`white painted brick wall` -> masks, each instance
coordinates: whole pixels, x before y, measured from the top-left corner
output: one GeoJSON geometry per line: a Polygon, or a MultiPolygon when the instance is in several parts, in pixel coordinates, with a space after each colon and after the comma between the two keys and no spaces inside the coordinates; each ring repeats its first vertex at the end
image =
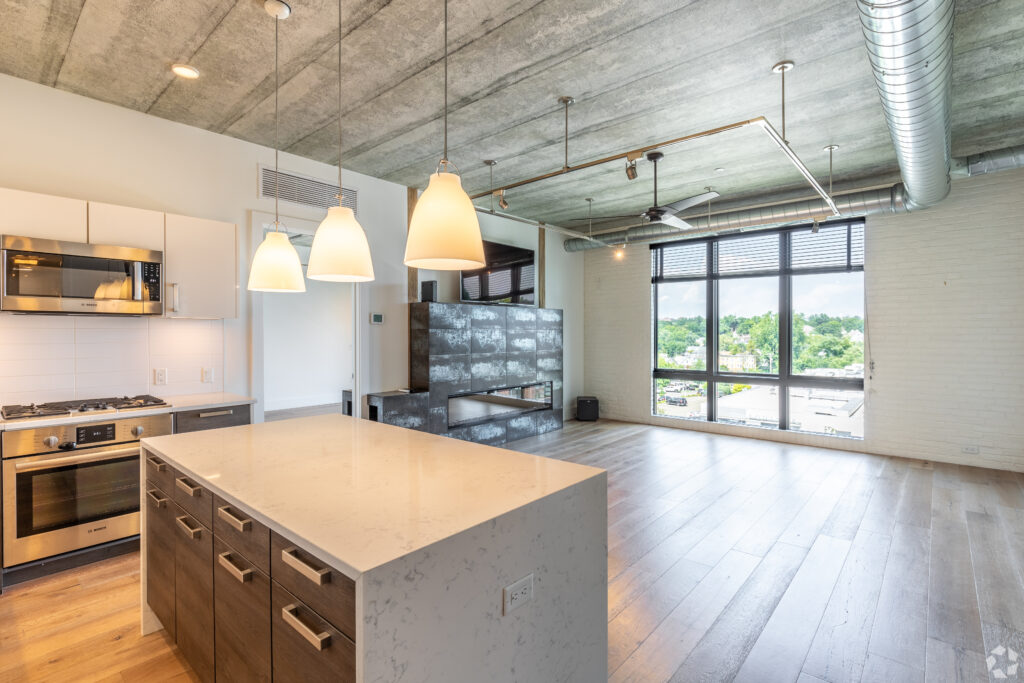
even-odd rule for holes
{"type": "Polygon", "coordinates": [[[865,441],[654,417],[651,413],[651,303],[649,250],[644,244],[629,248],[625,260],[615,261],[611,248],[588,251],[585,258],[585,393],[599,397],[603,417],[812,445],[1024,471],[1024,170],[955,181],[950,197],[937,207],[907,215],[868,218],[865,279],[869,357],[877,363],[873,378],[866,381],[865,441]],[[977,446],[979,454],[963,453],[963,448],[977,446]]]}

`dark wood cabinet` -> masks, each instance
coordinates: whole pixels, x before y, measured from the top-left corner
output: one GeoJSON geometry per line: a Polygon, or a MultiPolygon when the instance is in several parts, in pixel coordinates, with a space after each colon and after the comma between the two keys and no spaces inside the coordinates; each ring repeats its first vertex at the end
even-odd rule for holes
{"type": "Polygon", "coordinates": [[[251,404],[240,404],[229,406],[189,411],[174,412],[174,433],[182,433],[251,424],[251,404]]]}
{"type": "Polygon", "coordinates": [[[175,474],[173,468],[160,457],[147,452],[145,455],[146,467],[146,478],[164,493],[168,495],[172,494],[174,483],[175,474]]]}
{"type": "Polygon", "coordinates": [[[175,637],[175,537],[174,504],[168,495],[151,483],[147,481],[146,496],[146,533],[148,541],[146,548],[147,574],[147,589],[148,603],[173,641],[175,637]]]}
{"type": "Polygon", "coordinates": [[[266,526],[255,520],[243,510],[229,504],[218,496],[214,497],[214,512],[213,529],[216,537],[223,540],[230,546],[238,551],[261,571],[269,575],[270,571],[270,531],[266,526]]]}
{"type": "Polygon", "coordinates": [[[190,477],[173,469],[174,479],[174,486],[171,492],[173,500],[189,515],[195,518],[208,529],[213,529],[213,494],[190,477]]]}
{"type": "Polygon", "coordinates": [[[270,609],[271,593],[269,577],[241,554],[235,551],[219,538],[214,539],[214,597],[216,660],[216,679],[218,683],[229,682],[245,683],[271,680],[271,630],[270,609]]]}
{"type": "Polygon", "coordinates": [[[271,532],[271,577],[283,587],[296,596],[333,624],[350,638],[355,640],[355,582],[351,579],[313,555],[297,547],[279,534],[271,532]]]}
{"type": "Polygon", "coordinates": [[[214,661],[214,601],[213,568],[213,533],[194,517],[183,512],[175,517],[175,614],[176,620],[175,633],[178,646],[200,681],[213,681],[215,676],[214,661]]]}
{"type": "Polygon", "coordinates": [[[355,645],[351,640],[275,581],[272,581],[272,607],[271,611],[273,654],[273,680],[277,683],[355,683],[355,645]]]}

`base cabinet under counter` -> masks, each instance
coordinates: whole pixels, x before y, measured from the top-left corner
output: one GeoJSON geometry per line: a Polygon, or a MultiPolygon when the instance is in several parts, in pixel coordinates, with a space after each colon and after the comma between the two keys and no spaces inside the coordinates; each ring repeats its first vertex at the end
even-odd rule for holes
{"type": "Polygon", "coordinates": [[[173,433],[177,434],[251,424],[252,405],[248,403],[195,410],[183,410],[173,412],[173,433]]]}
{"type": "Polygon", "coordinates": [[[199,484],[165,462],[159,471],[152,460],[143,459],[147,470],[145,536],[147,602],[200,681],[287,681],[350,683],[355,681],[355,643],[347,634],[355,631],[354,581],[259,523],[245,510],[202,490],[213,510],[212,530],[173,499],[188,503],[202,496],[167,495],[158,484],[169,480],[175,488],[182,479],[181,494],[199,484]],[[285,585],[306,596],[300,600],[285,585]]]}

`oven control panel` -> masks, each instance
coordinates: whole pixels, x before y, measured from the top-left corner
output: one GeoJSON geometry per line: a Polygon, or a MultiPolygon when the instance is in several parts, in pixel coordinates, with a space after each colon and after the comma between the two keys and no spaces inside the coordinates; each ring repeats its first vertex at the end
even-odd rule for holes
{"type": "Polygon", "coordinates": [[[111,441],[115,439],[115,424],[111,422],[103,424],[90,424],[85,426],[81,426],[76,429],[76,443],[80,445],[107,441],[111,441]]]}
{"type": "Polygon", "coordinates": [[[125,418],[105,422],[101,421],[43,427],[10,429],[0,433],[3,459],[62,451],[108,444],[137,442],[141,436],[159,436],[171,433],[171,417],[169,413],[141,417],[125,418]]]}

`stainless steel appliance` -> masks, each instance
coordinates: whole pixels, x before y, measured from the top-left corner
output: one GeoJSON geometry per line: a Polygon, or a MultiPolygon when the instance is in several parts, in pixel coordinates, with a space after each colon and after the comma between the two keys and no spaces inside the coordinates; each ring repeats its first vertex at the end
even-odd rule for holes
{"type": "Polygon", "coordinates": [[[96,245],[5,235],[0,237],[0,267],[2,271],[2,290],[0,294],[0,310],[37,313],[86,313],[120,315],[162,315],[162,252],[126,247],[96,245]]]}
{"type": "Polygon", "coordinates": [[[2,435],[3,490],[3,566],[8,567],[139,534],[140,466],[140,437],[171,434],[171,414],[135,417],[112,416],[110,420],[70,423],[46,427],[8,428],[2,435]]]}
{"type": "Polygon", "coordinates": [[[37,418],[72,416],[88,413],[106,413],[123,412],[169,406],[164,400],[150,395],[138,395],[133,397],[121,397],[94,399],[88,399],[25,405],[7,405],[0,408],[0,417],[9,422],[37,418]]]}

